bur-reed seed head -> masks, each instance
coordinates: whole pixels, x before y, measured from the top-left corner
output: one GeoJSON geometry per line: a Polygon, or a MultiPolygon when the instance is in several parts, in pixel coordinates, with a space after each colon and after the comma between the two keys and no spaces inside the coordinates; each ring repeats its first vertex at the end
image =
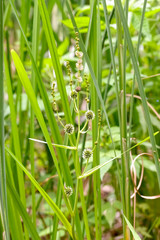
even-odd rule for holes
{"type": "Polygon", "coordinates": [[[66,124],[64,127],[64,129],[65,133],[69,135],[73,134],[74,130],[74,126],[71,124],[66,124]]]}
{"type": "Polygon", "coordinates": [[[72,99],[76,99],[77,97],[77,91],[73,90],[71,93],[71,97],[72,99]]]}
{"type": "Polygon", "coordinates": [[[70,197],[73,193],[73,189],[69,186],[65,186],[64,189],[64,191],[67,197],[70,197]]]}
{"type": "MultiPolygon", "coordinates": [[[[88,110],[85,114],[86,120],[93,120],[95,117],[95,115],[93,111],[92,110],[88,110]]],[[[88,99],[87,98],[87,100],[88,100],[88,99]]]]}
{"type": "Polygon", "coordinates": [[[85,148],[82,154],[83,159],[88,159],[92,157],[93,151],[91,149],[87,148],[86,150],[85,148]]]}

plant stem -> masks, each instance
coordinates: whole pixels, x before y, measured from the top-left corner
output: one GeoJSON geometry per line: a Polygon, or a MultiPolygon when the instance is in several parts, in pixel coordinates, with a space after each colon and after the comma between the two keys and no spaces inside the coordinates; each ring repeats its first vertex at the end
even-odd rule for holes
{"type": "Polygon", "coordinates": [[[74,205],[73,218],[73,223],[72,227],[74,232],[74,220],[77,208],[78,198],[78,193],[80,193],[80,195],[82,207],[83,214],[84,218],[84,222],[86,230],[87,239],[89,240],[91,239],[90,234],[90,232],[88,222],[86,207],[84,197],[83,187],[82,180],[78,178],[80,175],[81,174],[80,169],[79,157],[78,152],[78,148],[80,137],[81,132],[80,129],[80,119],[79,102],[79,92],[77,95],[77,101],[78,113],[77,111],[78,117],[78,130],[76,144],[76,150],[74,155],[75,161],[75,167],[77,179],[76,188],[76,193],[74,205]]]}
{"type": "MultiPolygon", "coordinates": [[[[126,46],[127,48],[125,37],[124,40],[124,44],[123,46],[122,33],[122,26],[120,20],[119,14],[116,7],[116,12],[117,32],[117,41],[118,49],[119,69],[119,73],[120,77],[119,86],[121,94],[120,100],[121,106],[121,115],[120,113],[121,119],[120,123],[121,141],[121,152],[126,152],[127,148],[127,120],[126,99],[126,76],[125,72],[126,64],[126,46]]],[[[122,165],[121,167],[122,171],[123,191],[123,211],[129,220],[130,222],[130,192],[129,163],[129,159],[127,155],[127,153],[126,153],[122,155],[122,165]]],[[[128,229],[127,225],[124,219],[123,220],[123,226],[124,238],[126,239],[130,239],[130,233],[128,229]]]]}
{"type": "Polygon", "coordinates": [[[0,203],[2,216],[2,220],[5,232],[6,239],[8,240],[10,239],[9,230],[8,215],[7,200],[6,181],[6,174],[5,159],[4,140],[4,92],[3,73],[3,0],[0,0],[0,203]]]}

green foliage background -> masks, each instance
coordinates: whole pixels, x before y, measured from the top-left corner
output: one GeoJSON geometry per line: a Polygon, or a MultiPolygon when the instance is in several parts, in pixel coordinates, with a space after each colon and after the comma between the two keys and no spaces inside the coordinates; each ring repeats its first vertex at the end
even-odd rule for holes
{"type": "MultiPolygon", "coordinates": [[[[143,158],[139,157],[135,164],[135,169],[137,177],[137,186],[141,176],[141,169],[144,169],[143,181],[139,190],[140,194],[146,196],[159,196],[160,176],[159,166],[160,138],[158,132],[160,128],[160,62],[160,2],[155,0],[122,2],[118,0],[108,2],[95,0],[88,1],[38,0],[1,0],[1,12],[0,27],[1,31],[0,38],[0,66],[1,110],[0,114],[1,124],[0,188],[1,192],[0,206],[0,238],[21,240],[26,239],[97,239],[132,239],[132,234],[135,239],[160,239],[159,198],[151,199],[144,199],[137,193],[135,210],[134,201],[130,199],[134,186],[130,173],[131,160],[141,153],[147,153],[143,158]],[[79,128],[77,117],[70,96],[70,81],[66,67],[66,60],[70,63],[72,73],[76,74],[75,34],[78,30],[80,48],[83,53],[84,72],[89,76],[90,86],[90,108],[94,111],[96,116],[88,133],[81,136],[79,144],[79,159],[74,152],[65,148],[53,147],[52,143],[63,145],[76,145],[77,132],[69,138],[65,135],[62,127],[59,123],[56,114],[53,110],[52,83],[56,83],[55,99],[58,107],[58,113],[64,123],[74,123],[75,129],[79,128]],[[91,175],[85,178],[81,178],[86,163],[81,156],[85,147],[93,147],[98,135],[98,109],[101,109],[102,119],[100,127],[100,136],[97,147],[87,167],[87,171],[91,170],[91,175]],[[65,194],[65,185],[73,187],[73,195],[68,199],[65,194]],[[48,142],[43,144],[28,139],[33,138],[48,142]],[[71,209],[76,211],[73,218],[71,209]],[[104,167],[96,167],[108,162],[104,167]],[[140,143],[130,151],[128,149],[140,143]],[[6,145],[6,154],[3,153],[6,145]]],[[[80,114],[84,115],[86,105],[84,99],[87,86],[83,78],[79,95],[80,109],[80,114]]],[[[76,78],[73,78],[73,89],[77,86],[76,78]]],[[[84,121],[82,117],[80,126],[84,127],[84,121]]]]}

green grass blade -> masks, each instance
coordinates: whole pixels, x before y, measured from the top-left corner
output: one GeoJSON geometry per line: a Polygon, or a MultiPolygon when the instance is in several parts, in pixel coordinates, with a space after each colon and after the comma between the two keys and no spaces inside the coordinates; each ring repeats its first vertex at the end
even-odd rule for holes
{"type": "MultiPolygon", "coordinates": [[[[4,57],[5,73],[7,86],[7,90],[8,94],[9,102],[11,117],[11,121],[12,131],[14,147],[15,153],[18,159],[22,162],[21,156],[20,139],[19,141],[18,129],[16,121],[16,114],[14,104],[13,93],[12,89],[10,76],[9,72],[8,68],[9,69],[6,57],[6,55],[4,52],[4,57]]],[[[20,196],[22,202],[25,207],[26,205],[26,200],[25,196],[24,181],[23,173],[19,168],[18,172],[18,176],[20,196]]]]}
{"type": "Polygon", "coordinates": [[[158,152],[156,147],[156,143],[155,138],[153,132],[153,128],[150,116],[145,94],[142,81],[141,79],[140,72],[138,66],[137,60],[135,54],[129,31],[124,14],[124,12],[122,6],[121,1],[117,0],[115,0],[119,13],[122,23],[127,41],[128,46],[134,69],[136,78],[138,83],[139,92],[142,99],[142,104],[144,109],[145,117],[147,124],[151,142],[152,146],[153,154],[155,162],[159,186],[160,189],[160,166],[158,152]]]}
{"type": "MultiPolygon", "coordinates": [[[[97,1],[92,0],[90,4],[90,8],[93,9],[91,22],[92,22],[91,26],[90,39],[90,53],[92,66],[98,82],[97,82],[100,89],[101,89],[101,58],[102,60],[101,51],[101,31],[99,10],[98,1],[97,1]],[[92,50],[95,49],[95,51],[92,50]]],[[[95,239],[99,240],[100,238],[101,240],[101,200],[100,179],[100,171],[97,171],[93,176],[93,191],[94,201],[95,223],[95,235],[96,233],[95,239]]],[[[98,133],[97,129],[99,129],[98,126],[98,117],[99,101],[93,81],[91,83],[91,108],[94,112],[95,114],[95,118],[93,122],[92,123],[92,145],[94,146],[95,141],[97,141],[97,137],[98,133]]],[[[93,167],[94,167],[100,164],[100,152],[99,143],[96,147],[95,151],[93,153],[93,167]]]]}
{"type": "Polygon", "coordinates": [[[2,223],[1,214],[0,216],[0,239],[3,239],[3,227],[2,223]]]}
{"type": "Polygon", "coordinates": [[[30,234],[31,238],[35,240],[40,240],[40,237],[39,237],[35,227],[34,226],[32,222],[30,216],[29,218],[28,214],[25,209],[17,193],[14,188],[11,184],[9,180],[7,180],[7,185],[10,195],[11,198],[14,203],[14,206],[16,206],[16,208],[21,216],[25,225],[27,229],[30,234]]]}
{"type": "Polygon", "coordinates": [[[141,239],[138,235],[129,221],[123,213],[123,216],[129,228],[132,233],[135,240],[141,240],[141,239]]]}
{"type": "MultiPolygon", "coordinates": [[[[126,152],[128,143],[127,132],[127,119],[126,98],[126,56],[127,44],[126,39],[124,33],[124,41],[123,38],[123,33],[122,26],[120,18],[119,13],[116,8],[115,10],[117,30],[117,45],[118,51],[119,81],[120,99],[119,97],[120,103],[120,135],[121,152],[125,152],[126,153],[122,155],[121,160],[122,191],[123,207],[123,211],[129,220],[130,222],[130,167],[129,156],[127,156],[128,152],[126,152]]],[[[123,228],[124,238],[126,239],[130,239],[130,232],[127,225],[125,221],[123,221],[123,228]]],[[[128,0],[125,3],[125,12],[126,18],[127,20],[128,10],[128,0]]]]}
{"type": "MultiPolygon", "coordinates": [[[[129,123],[129,147],[130,147],[131,131],[132,120],[133,114],[133,109],[134,99],[133,94],[134,96],[135,82],[135,73],[134,73],[132,86],[132,90],[131,94],[132,94],[130,106],[130,110],[129,123]]],[[[137,45],[136,54],[137,59],[138,59],[139,49],[141,40],[142,32],[143,25],[145,14],[147,2],[147,0],[144,0],[143,8],[142,13],[141,19],[140,28],[138,36],[138,41],[137,45]]]]}
{"type": "Polygon", "coordinates": [[[10,150],[6,147],[5,148],[8,153],[9,153],[19,166],[25,173],[34,185],[44,198],[46,201],[50,206],[57,216],[61,222],[62,222],[66,229],[72,237],[72,228],[70,224],[66,218],[58,207],[49,196],[38,183],[28,171],[20,162],[10,150]]]}
{"type": "Polygon", "coordinates": [[[64,81],[63,77],[62,68],[61,68],[57,50],[57,48],[54,37],[52,28],[49,17],[47,9],[44,0],[38,0],[39,6],[39,8],[43,24],[43,26],[48,44],[51,56],[54,69],[58,86],[59,91],[61,96],[61,99],[66,120],[68,123],[72,123],[72,119],[70,111],[68,99],[67,95],[64,81]]]}
{"type": "Polygon", "coordinates": [[[120,111],[120,105],[119,94],[119,90],[117,78],[116,67],[114,56],[114,52],[113,48],[112,39],[110,28],[108,16],[107,5],[106,7],[106,2],[103,0],[104,15],[105,17],[106,27],[108,35],[108,37],[110,48],[111,59],[113,70],[114,79],[115,83],[115,88],[116,94],[117,106],[118,112],[119,124],[121,124],[120,111]]]}
{"type": "MultiPolygon", "coordinates": [[[[58,180],[57,193],[56,203],[59,208],[61,207],[62,195],[62,191],[60,186],[60,182],[58,180]]],[[[57,233],[58,223],[58,218],[55,214],[53,221],[53,227],[52,240],[56,240],[57,233]]]]}
{"type": "MultiPolygon", "coordinates": [[[[33,23],[33,27],[32,32],[35,34],[32,34],[32,52],[36,63],[37,63],[38,50],[39,36],[39,30],[40,22],[38,8],[38,0],[35,0],[34,3],[34,12],[33,23]]],[[[35,176],[35,172],[34,153],[34,142],[30,141],[30,154],[31,168],[31,172],[33,177],[35,176]]],[[[32,186],[32,216],[34,225],[36,226],[36,209],[35,192],[35,188],[33,184],[32,186]]],[[[33,138],[34,138],[34,111],[31,107],[31,111],[30,128],[30,137],[33,138]]],[[[34,70],[34,66],[32,64],[32,75],[31,80],[34,92],[36,92],[36,75],[34,70]]]]}
{"type": "Polygon", "coordinates": [[[4,4],[3,0],[1,0],[0,3],[0,197],[1,213],[1,217],[3,224],[5,232],[6,239],[8,240],[10,239],[9,230],[8,215],[7,200],[6,181],[5,159],[4,140],[4,93],[3,70],[3,4],[4,4]]]}
{"type": "MultiPolygon", "coordinates": [[[[25,239],[25,235],[23,229],[24,229],[22,225],[21,218],[21,217],[18,211],[17,210],[16,205],[11,196],[10,193],[7,187],[8,201],[8,207],[9,223],[11,236],[13,240],[23,240],[25,239]],[[16,222],[15,220],[16,218],[16,222]]],[[[7,179],[14,188],[16,191],[16,186],[14,178],[15,178],[15,171],[13,171],[12,164],[10,164],[11,156],[6,154],[7,164],[6,169],[7,175],[7,179]]],[[[25,225],[25,231],[27,231],[27,237],[28,235],[28,231],[25,225]]],[[[16,174],[18,170],[19,169],[17,169],[16,174]]],[[[22,169],[21,171],[23,172],[22,169]]],[[[24,208],[24,205],[23,206],[24,208]]]]}

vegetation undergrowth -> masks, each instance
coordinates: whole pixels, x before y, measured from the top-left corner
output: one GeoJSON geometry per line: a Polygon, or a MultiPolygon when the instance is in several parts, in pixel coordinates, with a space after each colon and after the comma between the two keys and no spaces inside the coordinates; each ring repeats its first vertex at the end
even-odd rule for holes
{"type": "Polygon", "coordinates": [[[160,55],[159,51],[160,11],[157,0],[134,1],[128,0],[124,2],[119,0],[110,1],[86,0],[77,1],[71,0],[36,0],[32,1],[18,0],[0,0],[0,7],[0,239],[33,240],[40,239],[49,240],[72,239],[76,240],[91,239],[122,239],[127,240],[136,239],[160,239],[159,205],[160,167],[159,159],[160,139],[160,116],[159,111],[160,67],[158,63],[160,55]]]}

